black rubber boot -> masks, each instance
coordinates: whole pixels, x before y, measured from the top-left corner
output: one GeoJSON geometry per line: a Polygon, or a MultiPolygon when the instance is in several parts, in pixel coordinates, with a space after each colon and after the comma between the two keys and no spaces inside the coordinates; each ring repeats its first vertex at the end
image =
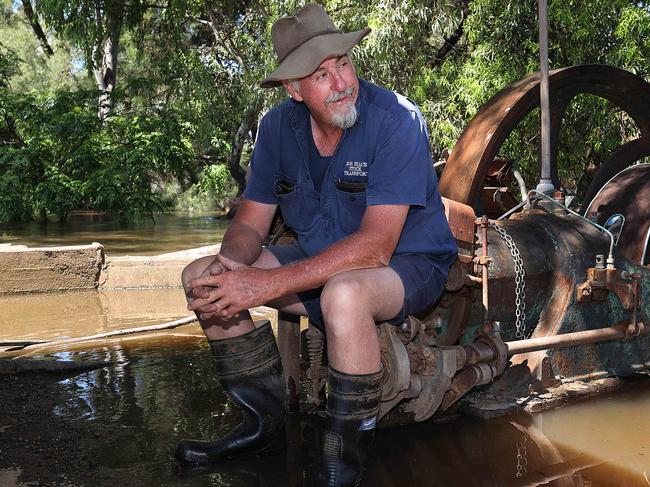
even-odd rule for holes
{"type": "Polygon", "coordinates": [[[175,456],[181,462],[197,465],[206,465],[227,459],[244,455],[261,454],[281,449],[285,443],[284,427],[286,416],[286,390],[281,361],[270,323],[267,323],[241,336],[208,342],[216,359],[217,372],[224,390],[243,410],[243,421],[224,437],[214,442],[187,440],[180,441],[176,447],[175,456]]]}
{"type": "Polygon", "coordinates": [[[328,389],[326,416],[326,428],[321,440],[320,459],[317,466],[314,485],[318,487],[355,487],[360,484],[366,455],[373,441],[376,421],[380,403],[383,369],[376,373],[364,375],[353,375],[340,372],[330,368],[327,385],[328,389]]]}

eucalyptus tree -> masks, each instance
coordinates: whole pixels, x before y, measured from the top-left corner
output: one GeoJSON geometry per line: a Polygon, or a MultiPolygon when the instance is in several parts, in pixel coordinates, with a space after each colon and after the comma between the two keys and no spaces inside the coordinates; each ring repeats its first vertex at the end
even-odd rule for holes
{"type": "Polygon", "coordinates": [[[35,9],[44,19],[46,26],[58,35],[77,46],[83,54],[86,67],[93,75],[100,93],[98,101],[98,116],[103,121],[109,116],[113,105],[112,95],[117,85],[120,41],[124,30],[134,29],[139,25],[148,6],[144,0],[125,1],[127,0],[36,0],[35,9]]]}

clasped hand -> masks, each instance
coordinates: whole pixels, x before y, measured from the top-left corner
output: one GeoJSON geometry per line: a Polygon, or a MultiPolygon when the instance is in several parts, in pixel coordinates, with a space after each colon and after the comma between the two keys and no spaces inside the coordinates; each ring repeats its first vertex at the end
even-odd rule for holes
{"type": "Polygon", "coordinates": [[[216,258],[219,265],[212,264],[202,276],[189,281],[188,286],[191,290],[194,299],[188,304],[188,310],[197,312],[199,318],[204,320],[216,316],[226,320],[235,316],[241,311],[265,304],[273,298],[267,271],[246,265],[218,254],[216,258]]]}

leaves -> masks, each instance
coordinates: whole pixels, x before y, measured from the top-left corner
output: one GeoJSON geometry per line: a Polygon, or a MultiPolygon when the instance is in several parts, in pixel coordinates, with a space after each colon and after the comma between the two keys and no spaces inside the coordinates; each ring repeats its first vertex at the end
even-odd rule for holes
{"type": "MultiPolygon", "coordinates": [[[[93,3],[81,0],[38,0],[34,5],[50,41],[56,36],[55,60],[46,60],[34,37],[9,0],[0,0],[0,221],[27,219],[44,214],[63,219],[72,208],[91,208],[127,219],[139,219],[166,206],[161,190],[175,185],[191,199],[222,201],[236,191],[225,165],[243,140],[240,167],[248,165],[257,125],[237,133],[251,113],[257,118],[287,96],[281,89],[263,90],[257,84],[276,66],[271,44],[271,26],[277,18],[295,12],[302,2],[271,0],[173,0],[159,4],[113,0],[98,3],[105,9],[122,9],[124,23],[119,40],[119,82],[113,93],[113,112],[103,125],[97,119],[95,82],[86,72],[94,63],[93,48],[109,27],[107,23],[97,23],[93,3]]],[[[355,3],[342,0],[327,0],[322,3],[342,31],[355,31],[370,25],[372,31],[352,53],[360,76],[406,95],[418,103],[428,123],[434,160],[451,148],[470,119],[491,96],[510,83],[539,69],[537,3],[505,0],[369,0],[355,3]]],[[[646,77],[650,76],[650,7],[646,0],[551,0],[549,7],[549,55],[551,68],[584,63],[610,63],[646,77]]],[[[600,164],[623,141],[634,137],[638,128],[609,102],[587,95],[576,98],[568,109],[563,127],[559,160],[561,178],[568,187],[575,183],[588,168],[600,164]]],[[[502,147],[502,154],[515,160],[531,186],[538,177],[539,112],[524,120],[502,147]]]]}

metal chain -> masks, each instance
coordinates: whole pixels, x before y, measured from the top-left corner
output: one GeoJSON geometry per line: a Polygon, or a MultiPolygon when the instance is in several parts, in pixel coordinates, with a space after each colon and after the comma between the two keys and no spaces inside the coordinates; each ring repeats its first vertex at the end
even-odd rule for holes
{"type": "Polygon", "coordinates": [[[516,336],[519,340],[524,338],[524,324],[526,315],[525,310],[525,271],[519,250],[511,237],[501,226],[497,225],[494,221],[490,220],[489,225],[501,236],[510,252],[514,262],[515,278],[515,300],[516,308],[515,312],[516,318],[516,336]]]}
{"type": "Polygon", "coordinates": [[[516,442],[517,451],[516,460],[517,458],[516,473],[516,477],[519,478],[523,476],[527,473],[527,462],[526,447],[527,437],[522,433],[522,439],[516,442]]]}

